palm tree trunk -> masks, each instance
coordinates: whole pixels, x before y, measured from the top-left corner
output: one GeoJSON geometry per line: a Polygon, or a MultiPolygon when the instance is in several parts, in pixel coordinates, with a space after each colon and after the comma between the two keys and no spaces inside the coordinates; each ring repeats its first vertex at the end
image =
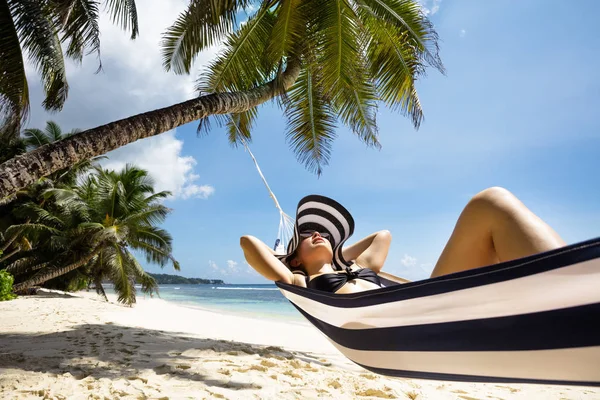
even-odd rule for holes
{"type": "MultiPolygon", "coordinates": [[[[18,230],[1,246],[0,247],[0,251],[3,252],[10,246],[19,235],[24,231],[25,227],[22,227],[22,228],[18,230]]],[[[29,218],[26,223],[28,223],[30,222],[29,218]]]]}
{"type": "Polygon", "coordinates": [[[86,264],[104,248],[104,244],[101,244],[93,251],[85,257],[72,264],[62,267],[49,268],[41,271],[29,279],[13,286],[13,291],[16,292],[35,286],[74,270],[86,264]]]}
{"type": "Polygon", "coordinates": [[[12,194],[40,178],[84,160],[101,155],[137,140],[157,135],[193,121],[215,114],[239,113],[261,104],[283,93],[292,86],[300,72],[300,63],[292,60],[280,77],[248,91],[227,93],[217,93],[203,96],[164,108],[140,114],[79,133],[63,140],[45,145],[35,150],[12,159],[0,165],[0,200],[12,194]]]}
{"type": "Polygon", "coordinates": [[[0,263],[4,261],[9,258],[15,254],[20,251],[20,247],[17,247],[17,248],[7,254],[4,255],[4,253],[0,259],[0,263]]]}

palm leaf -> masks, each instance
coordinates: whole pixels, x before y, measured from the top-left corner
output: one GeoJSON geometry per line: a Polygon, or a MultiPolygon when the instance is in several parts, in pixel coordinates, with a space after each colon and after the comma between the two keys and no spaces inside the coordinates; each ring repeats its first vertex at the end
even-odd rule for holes
{"type": "Polygon", "coordinates": [[[61,230],[39,223],[28,223],[26,224],[19,224],[10,226],[6,231],[7,234],[11,234],[16,232],[17,230],[22,229],[22,234],[25,236],[37,235],[42,234],[59,235],[63,234],[61,230]]]}
{"type": "Polygon", "coordinates": [[[323,19],[318,22],[325,25],[323,51],[317,60],[323,67],[323,78],[321,84],[325,86],[325,90],[330,93],[335,111],[343,123],[347,125],[368,145],[379,148],[378,133],[375,117],[377,96],[375,86],[371,78],[364,55],[367,41],[357,16],[349,3],[344,0],[339,0],[330,4],[323,14],[323,19]]]}
{"type": "Polygon", "coordinates": [[[43,131],[39,129],[35,128],[28,128],[23,131],[23,135],[25,138],[25,142],[27,146],[28,151],[35,149],[49,143],[49,141],[47,137],[43,131]]]}
{"type": "Polygon", "coordinates": [[[15,25],[22,45],[29,55],[30,62],[34,65],[41,75],[46,96],[42,105],[49,110],[60,110],[65,102],[68,92],[68,87],[62,51],[58,37],[50,16],[47,12],[43,2],[36,0],[8,0],[15,25]]]}
{"type": "Polygon", "coordinates": [[[359,10],[359,15],[372,40],[367,45],[367,57],[369,61],[372,75],[375,79],[379,98],[392,108],[399,107],[402,113],[411,117],[414,127],[418,128],[423,118],[423,112],[415,86],[415,80],[424,73],[424,66],[421,62],[415,48],[406,39],[409,33],[377,18],[370,8],[364,7],[359,10]]]}
{"type": "Polygon", "coordinates": [[[404,41],[411,41],[429,64],[437,69],[443,74],[445,70],[439,54],[438,37],[431,23],[423,13],[420,4],[413,0],[356,0],[359,7],[369,7],[375,15],[383,21],[387,22],[403,30],[408,34],[404,41]]]}
{"type": "Polygon", "coordinates": [[[163,222],[170,211],[167,207],[160,205],[155,205],[146,207],[141,211],[132,213],[119,220],[119,224],[127,224],[135,226],[140,224],[147,225],[154,225],[159,224],[163,222]]]}
{"type": "Polygon", "coordinates": [[[236,22],[236,13],[249,4],[248,0],[192,0],[187,10],[181,14],[173,24],[163,35],[162,43],[163,65],[167,71],[172,69],[179,74],[189,72],[195,58],[199,52],[218,43],[222,38],[232,30],[236,22]]]}
{"type": "Polygon", "coordinates": [[[22,121],[26,119],[29,111],[29,96],[28,87],[22,53],[16,26],[11,15],[16,6],[14,1],[5,1],[0,1],[0,72],[0,117],[0,123],[3,131],[10,132],[11,136],[18,137],[19,132],[22,121]]]}
{"type": "Polygon", "coordinates": [[[306,28],[306,21],[301,9],[302,0],[281,0],[274,12],[277,17],[270,36],[267,51],[270,60],[277,63],[285,57],[289,55],[294,49],[298,48],[298,44],[303,38],[306,28]]]}
{"type": "Polygon", "coordinates": [[[155,279],[145,271],[134,256],[129,252],[125,250],[123,253],[125,258],[127,259],[127,262],[130,267],[130,273],[135,280],[141,284],[142,288],[142,292],[150,294],[155,291],[158,293],[158,286],[155,279]]]}
{"type": "Polygon", "coordinates": [[[141,241],[133,242],[132,240],[131,246],[133,249],[142,251],[145,254],[147,262],[155,263],[162,267],[163,267],[170,261],[172,262],[175,270],[179,270],[179,264],[174,258],[171,253],[158,247],[152,245],[148,243],[141,241]]]}
{"type": "Polygon", "coordinates": [[[229,35],[225,43],[225,50],[211,62],[198,81],[197,89],[201,94],[218,92],[244,90],[249,89],[264,82],[267,76],[277,67],[266,62],[263,56],[266,52],[269,38],[276,19],[269,9],[269,5],[273,2],[265,2],[257,12],[236,32],[229,35]]]}
{"type": "Polygon", "coordinates": [[[135,39],[139,33],[138,18],[135,0],[107,0],[107,8],[112,18],[112,22],[119,24],[123,30],[127,30],[131,29],[131,39],[135,39]]]}
{"type": "Polygon", "coordinates": [[[76,61],[81,62],[86,49],[89,48],[88,53],[97,53],[99,64],[98,71],[102,68],[100,60],[100,40],[99,17],[99,1],[95,0],[51,0],[52,8],[56,15],[60,24],[63,41],[68,41],[66,55],[76,61]]]}
{"type": "Polygon", "coordinates": [[[330,155],[332,142],[335,138],[335,119],[333,110],[323,91],[323,87],[318,84],[320,79],[316,63],[310,63],[304,67],[297,80],[288,93],[288,97],[285,103],[286,108],[285,112],[288,122],[286,136],[299,161],[311,171],[321,174],[323,166],[327,165],[330,155]]]}
{"type": "Polygon", "coordinates": [[[322,34],[322,47],[318,54],[317,62],[322,66],[322,78],[319,84],[324,86],[324,92],[330,96],[336,113],[344,124],[348,125],[364,142],[375,147],[379,147],[377,127],[375,120],[376,89],[371,79],[364,56],[365,40],[361,41],[361,31],[358,18],[350,3],[346,0],[337,0],[324,3],[316,22],[322,34]]]}
{"type": "Polygon", "coordinates": [[[124,303],[131,304],[135,302],[135,288],[130,280],[130,275],[127,271],[132,267],[128,264],[128,260],[124,254],[120,246],[115,245],[108,247],[102,251],[102,256],[105,262],[105,264],[109,269],[109,275],[114,285],[114,289],[118,297],[118,301],[124,303]]]}
{"type": "Polygon", "coordinates": [[[258,113],[258,107],[254,107],[244,112],[233,114],[227,122],[227,130],[228,140],[231,145],[236,146],[243,140],[247,142],[251,142],[251,130],[258,113]]]}
{"type": "Polygon", "coordinates": [[[50,142],[55,142],[60,140],[64,138],[61,127],[56,122],[52,121],[47,121],[45,129],[46,136],[48,137],[50,142]]]}

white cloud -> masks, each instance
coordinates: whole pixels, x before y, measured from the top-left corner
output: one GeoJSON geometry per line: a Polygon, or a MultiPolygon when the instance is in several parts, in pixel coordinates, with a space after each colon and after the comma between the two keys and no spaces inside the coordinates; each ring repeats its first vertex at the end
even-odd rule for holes
{"type": "Polygon", "coordinates": [[[461,29],[459,33],[459,36],[462,38],[466,36],[467,32],[465,29],[461,29]]]}
{"type": "MultiPolygon", "coordinates": [[[[62,111],[56,114],[49,114],[42,109],[43,92],[37,75],[30,65],[27,69],[30,87],[31,115],[28,126],[42,128],[47,120],[56,120],[66,131],[74,128],[87,129],[143,112],[171,105],[194,97],[194,85],[202,66],[215,56],[220,47],[212,48],[200,54],[191,69],[191,75],[178,75],[163,70],[160,48],[161,35],[176,19],[180,12],[186,9],[189,0],[137,0],[137,5],[140,35],[134,40],[130,40],[130,35],[112,22],[106,13],[102,13],[100,18],[102,71],[95,75],[98,64],[95,54],[86,56],[81,66],[67,60],[67,75],[70,89],[68,98],[62,111]]],[[[206,198],[215,192],[212,186],[198,183],[198,174],[194,169],[197,161],[192,157],[181,155],[183,141],[175,137],[174,131],[138,141],[109,153],[110,161],[102,163],[107,167],[119,168],[129,161],[149,171],[156,181],[157,190],[171,190],[176,198],[206,198]]]]}
{"type": "Polygon", "coordinates": [[[427,16],[431,14],[432,15],[437,13],[438,12],[440,8],[440,4],[442,0],[419,0],[420,5],[423,12],[427,16]]]}
{"type": "Polygon", "coordinates": [[[403,258],[400,261],[403,266],[408,267],[413,267],[416,265],[417,259],[406,254],[405,254],[403,258]]]}
{"type": "Polygon", "coordinates": [[[235,261],[231,260],[227,260],[227,263],[229,271],[233,273],[238,273],[239,271],[238,266],[237,268],[238,263],[235,261]]]}
{"type": "Polygon", "coordinates": [[[208,262],[210,268],[215,272],[223,276],[225,276],[230,275],[227,273],[229,272],[224,269],[219,267],[214,261],[210,260],[208,262]]]}
{"type": "Polygon", "coordinates": [[[100,162],[104,168],[118,170],[122,168],[128,163],[134,164],[148,171],[151,176],[155,181],[155,187],[157,191],[167,190],[172,192],[173,198],[178,199],[198,198],[205,199],[215,192],[211,185],[200,185],[193,183],[199,179],[199,175],[194,172],[196,161],[192,156],[182,156],[183,141],[176,138],[173,130],[161,135],[138,141],[116,150],[107,154],[110,159],[100,162]]]}

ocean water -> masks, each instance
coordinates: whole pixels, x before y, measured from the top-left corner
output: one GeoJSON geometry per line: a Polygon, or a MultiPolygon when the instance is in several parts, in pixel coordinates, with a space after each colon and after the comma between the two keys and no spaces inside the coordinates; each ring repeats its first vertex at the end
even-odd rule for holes
{"type": "MultiPolygon", "coordinates": [[[[306,322],[304,318],[281,293],[275,284],[226,284],[222,285],[208,284],[159,285],[159,298],[182,306],[256,318],[265,318],[298,322],[306,322]]],[[[146,296],[138,290],[138,296],[146,296]]]]}

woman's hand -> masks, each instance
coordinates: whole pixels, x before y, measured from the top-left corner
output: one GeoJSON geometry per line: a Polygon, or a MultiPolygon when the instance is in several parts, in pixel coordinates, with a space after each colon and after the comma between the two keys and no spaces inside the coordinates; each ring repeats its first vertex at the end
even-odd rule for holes
{"type": "Polygon", "coordinates": [[[347,260],[353,260],[361,266],[370,268],[376,272],[379,272],[382,268],[387,257],[390,244],[392,239],[391,234],[388,230],[383,230],[374,233],[347,247],[342,250],[343,257],[347,260]]]}

